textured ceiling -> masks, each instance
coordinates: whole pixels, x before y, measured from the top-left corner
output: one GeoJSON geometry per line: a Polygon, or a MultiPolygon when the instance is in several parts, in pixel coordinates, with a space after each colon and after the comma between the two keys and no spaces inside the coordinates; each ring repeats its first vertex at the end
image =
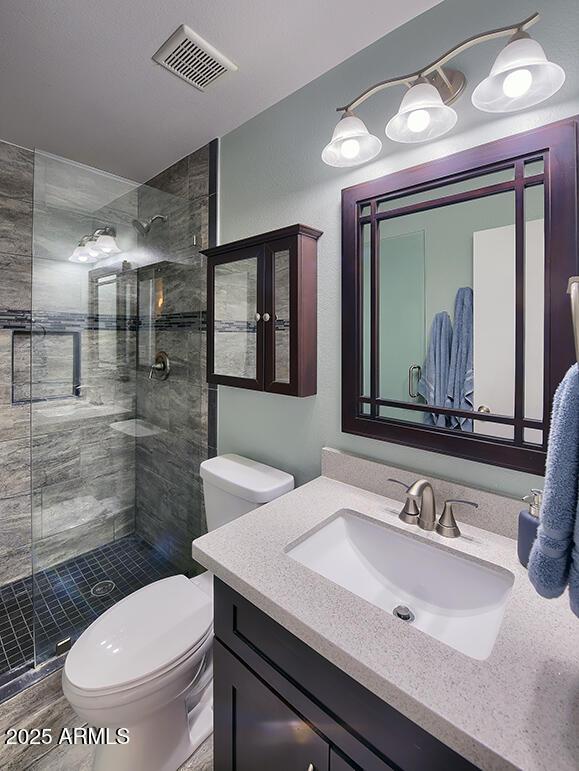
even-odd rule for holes
{"type": "Polygon", "coordinates": [[[142,182],[213,138],[222,136],[410,19],[437,4],[441,0],[366,0],[362,5],[346,0],[197,0],[172,0],[168,3],[155,0],[2,0],[0,7],[0,138],[27,147],[35,147],[142,182]],[[150,56],[182,22],[190,26],[239,66],[237,74],[226,74],[203,94],[154,63],[150,56]]]}

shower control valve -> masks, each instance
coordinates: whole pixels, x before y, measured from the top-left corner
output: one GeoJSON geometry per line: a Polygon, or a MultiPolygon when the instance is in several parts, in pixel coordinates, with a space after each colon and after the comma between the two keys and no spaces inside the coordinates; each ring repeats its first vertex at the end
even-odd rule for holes
{"type": "Polygon", "coordinates": [[[149,379],[165,380],[169,377],[170,371],[170,361],[168,355],[163,351],[158,351],[155,357],[155,362],[150,366],[149,375],[149,379]]]}

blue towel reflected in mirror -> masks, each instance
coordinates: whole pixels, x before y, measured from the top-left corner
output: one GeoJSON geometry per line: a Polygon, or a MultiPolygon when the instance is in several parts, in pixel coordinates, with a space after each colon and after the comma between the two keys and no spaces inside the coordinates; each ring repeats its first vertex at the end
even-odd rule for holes
{"type": "MultiPolygon", "coordinates": [[[[469,287],[463,287],[458,290],[455,300],[454,313],[454,329],[449,314],[445,311],[435,314],[431,327],[427,353],[418,387],[419,393],[427,404],[442,407],[467,411],[473,411],[474,374],[473,369],[473,290],[469,287]]],[[[473,431],[473,422],[471,418],[450,416],[433,413],[425,413],[424,422],[428,425],[465,431],[473,431]]]]}

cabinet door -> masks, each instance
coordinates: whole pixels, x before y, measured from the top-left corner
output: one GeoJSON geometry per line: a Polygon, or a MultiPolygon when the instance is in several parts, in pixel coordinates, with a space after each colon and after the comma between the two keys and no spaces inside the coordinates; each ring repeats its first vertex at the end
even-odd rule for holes
{"type": "Polygon", "coordinates": [[[265,340],[265,390],[276,393],[292,393],[292,385],[297,375],[297,324],[296,249],[297,243],[295,237],[266,243],[265,250],[266,291],[264,324],[265,340]]]}
{"type": "Polygon", "coordinates": [[[215,771],[255,771],[259,769],[274,769],[278,771],[329,771],[329,746],[319,734],[235,657],[216,640],[214,644],[215,669],[214,692],[215,736],[214,740],[215,771]]]}
{"type": "Polygon", "coordinates": [[[238,250],[227,255],[209,259],[207,292],[208,306],[208,382],[263,390],[263,325],[260,320],[263,314],[264,276],[264,259],[262,246],[238,250]]]}
{"type": "Polygon", "coordinates": [[[330,771],[357,771],[359,768],[359,766],[355,765],[351,762],[345,759],[345,757],[340,754],[332,749],[330,753],[330,771]]]}

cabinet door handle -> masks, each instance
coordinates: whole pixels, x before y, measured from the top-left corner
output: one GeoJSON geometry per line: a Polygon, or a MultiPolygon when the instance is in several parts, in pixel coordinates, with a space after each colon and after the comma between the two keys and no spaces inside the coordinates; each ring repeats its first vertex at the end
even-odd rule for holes
{"type": "Polygon", "coordinates": [[[266,312],[266,313],[263,314],[263,320],[264,322],[268,322],[270,319],[270,314],[266,312]]]}
{"type": "Polygon", "coordinates": [[[311,762],[308,766],[307,771],[316,771],[315,768],[315,767],[311,762]]]}
{"type": "Polygon", "coordinates": [[[256,322],[259,322],[261,318],[261,317],[260,313],[256,312],[254,316],[256,322]]]}

